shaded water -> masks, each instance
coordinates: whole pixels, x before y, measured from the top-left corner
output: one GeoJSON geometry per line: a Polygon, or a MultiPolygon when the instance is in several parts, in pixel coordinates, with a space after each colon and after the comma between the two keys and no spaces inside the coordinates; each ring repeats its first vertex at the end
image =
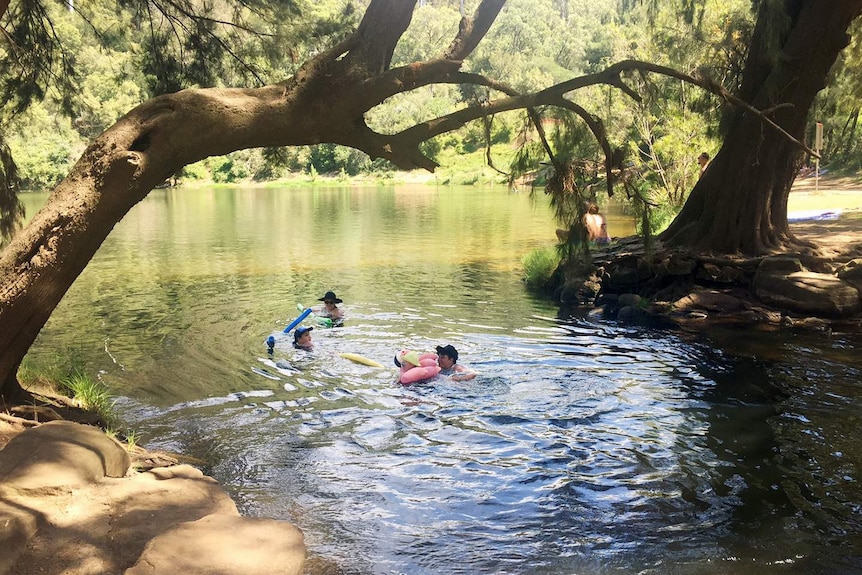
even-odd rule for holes
{"type": "MultiPolygon", "coordinates": [[[[118,409],[147,446],[184,452],[205,460],[207,470],[227,487],[244,513],[290,520],[303,529],[309,550],[308,573],[862,573],[862,442],[859,438],[860,372],[856,334],[770,333],[749,329],[703,335],[628,327],[578,316],[559,319],[555,307],[526,293],[519,281],[522,254],[553,242],[555,227],[544,204],[498,189],[410,187],[370,189],[156,191],[120,223],[47,325],[29,359],[37,364],[72,349],[120,398],[118,409]],[[394,384],[393,354],[401,348],[427,349],[452,342],[480,376],[470,383],[443,380],[404,388],[394,384]],[[314,330],[314,352],[294,351],[280,331],[297,314],[296,303],[310,305],[329,288],[344,299],[349,318],[343,328],[314,330]],[[375,369],[340,358],[340,352],[360,353],[387,366],[375,369]],[[280,337],[272,357],[267,355],[263,340],[273,332],[280,337]]],[[[631,223],[608,206],[612,236],[631,223]]]]}

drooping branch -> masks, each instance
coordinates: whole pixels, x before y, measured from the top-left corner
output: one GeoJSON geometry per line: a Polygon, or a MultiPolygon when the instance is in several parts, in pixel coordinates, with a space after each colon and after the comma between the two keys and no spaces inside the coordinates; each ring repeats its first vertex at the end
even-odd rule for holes
{"type": "Polygon", "coordinates": [[[566,99],[561,97],[555,105],[562,108],[567,109],[575,113],[585,122],[602,149],[605,157],[606,183],[608,196],[613,197],[613,171],[615,160],[616,159],[607,136],[603,122],[598,118],[592,115],[584,108],[566,99]]]}
{"type": "MultiPolygon", "coordinates": [[[[766,114],[727,92],[724,88],[712,81],[687,74],[671,68],[636,60],[626,60],[615,64],[600,72],[571,79],[531,94],[513,95],[491,102],[484,106],[469,106],[449,114],[420,123],[393,136],[393,144],[412,146],[441,134],[455,130],[484,115],[548,105],[569,108],[571,102],[564,98],[565,94],[592,85],[606,84],[617,88],[639,102],[641,97],[625,83],[621,76],[623,72],[640,71],[650,72],[675,78],[698,86],[753,114],[783,137],[807,153],[816,154],[770,119],[766,114]]],[[[503,84],[475,74],[454,73],[442,81],[453,83],[469,83],[497,87],[503,84]]],[[[503,92],[511,95],[511,89],[503,92]]]]}

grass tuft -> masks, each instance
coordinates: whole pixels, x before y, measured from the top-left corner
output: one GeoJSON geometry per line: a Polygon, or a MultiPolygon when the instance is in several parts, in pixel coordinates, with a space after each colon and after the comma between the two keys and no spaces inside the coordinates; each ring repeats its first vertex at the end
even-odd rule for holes
{"type": "Polygon", "coordinates": [[[529,287],[541,289],[547,285],[556,269],[559,264],[560,260],[557,250],[553,247],[534,249],[522,258],[522,264],[524,268],[525,276],[525,282],[529,287]]]}

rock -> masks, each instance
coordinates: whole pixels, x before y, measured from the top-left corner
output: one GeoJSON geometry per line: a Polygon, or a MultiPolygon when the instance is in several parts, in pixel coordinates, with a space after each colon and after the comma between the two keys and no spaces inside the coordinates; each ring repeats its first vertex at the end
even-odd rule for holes
{"type": "Polygon", "coordinates": [[[617,299],[617,305],[622,308],[623,307],[637,307],[641,305],[642,299],[639,295],[630,293],[625,293],[619,295],[617,299]]]}
{"type": "Polygon", "coordinates": [[[13,573],[12,569],[25,549],[29,540],[36,533],[38,524],[38,514],[23,508],[19,505],[5,503],[5,497],[0,496],[0,534],[0,544],[3,550],[0,554],[0,574],[13,573]]]}
{"type": "Polygon", "coordinates": [[[607,283],[607,288],[611,290],[618,291],[637,284],[640,280],[639,274],[637,269],[629,267],[618,267],[609,273],[606,280],[603,281],[603,287],[607,283]]]}
{"type": "Polygon", "coordinates": [[[702,290],[690,294],[674,302],[672,306],[673,311],[679,313],[692,313],[698,310],[704,310],[709,312],[730,313],[737,313],[746,309],[745,303],[739,298],[713,290],[702,290]]]}
{"type": "Polygon", "coordinates": [[[106,477],[123,477],[129,468],[130,458],[124,448],[98,428],[65,421],[52,421],[31,429],[13,438],[0,453],[0,482],[4,487],[34,489],[64,486],[72,486],[90,483],[106,477]]]}
{"type": "Polygon", "coordinates": [[[679,276],[683,276],[691,274],[696,269],[696,260],[691,256],[687,254],[673,253],[667,261],[665,268],[668,275],[679,276]]]}
{"type": "Polygon", "coordinates": [[[745,279],[745,273],[740,268],[731,266],[720,266],[710,263],[705,263],[698,268],[697,278],[709,282],[727,284],[734,284],[743,283],[745,279]]]}
{"type": "Polygon", "coordinates": [[[837,271],[837,277],[851,285],[859,290],[862,290],[862,259],[854,259],[842,266],[837,271]]]}
{"type": "Polygon", "coordinates": [[[654,302],[673,302],[691,293],[692,287],[688,281],[684,280],[677,280],[672,282],[668,285],[656,292],[652,298],[654,302]]]}
{"type": "Polygon", "coordinates": [[[786,275],[792,273],[806,271],[804,267],[798,258],[793,256],[782,255],[780,256],[768,257],[763,259],[757,268],[757,273],[770,274],[777,274],[786,275]]]}
{"type": "Polygon", "coordinates": [[[619,309],[617,313],[617,318],[619,321],[632,322],[638,322],[646,319],[650,317],[646,310],[639,307],[631,306],[624,306],[619,309]]]}
{"type": "Polygon", "coordinates": [[[190,465],[178,465],[124,476],[129,460],[122,447],[97,428],[59,420],[32,428],[12,438],[0,455],[0,575],[75,575],[195,573],[224,574],[301,574],[306,553],[301,532],[290,524],[269,519],[241,518],[234,502],[216,481],[190,465]]]}
{"type": "Polygon", "coordinates": [[[802,271],[784,275],[776,273],[762,273],[759,267],[753,283],[754,294],[759,300],[768,305],[808,315],[838,317],[856,313],[860,308],[860,295],[857,289],[833,275],[802,271]]]}
{"type": "Polygon", "coordinates": [[[183,523],[153,539],[147,546],[137,563],[131,568],[125,571],[125,575],[169,575],[189,573],[217,573],[221,575],[302,575],[305,551],[302,532],[289,523],[273,520],[220,515],[210,515],[196,521],[183,523]]]}

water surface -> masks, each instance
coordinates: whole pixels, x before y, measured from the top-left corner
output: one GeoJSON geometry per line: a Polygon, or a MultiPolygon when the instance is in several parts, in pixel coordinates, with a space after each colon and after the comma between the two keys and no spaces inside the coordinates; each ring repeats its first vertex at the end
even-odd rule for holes
{"type": "MultiPolygon", "coordinates": [[[[117,408],[147,446],[193,454],[229,491],[245,514],[290,520],[304,531],[309,552],[307,573],[718,574],[862,573],[862,517],[859,338],[854,334],[739,329],[701,334],[624,326],[580,315],[560,317],[552,303],[523,290],[520,259],[527,251],[553,244],[555,226],[546,205],[523,194],[480,188],[383,187],[355,189],[196,189],[155,191],[118,225],[45,327],[28,359],[38,364],[72,352],[119,397],[117,408]],[[392,355],[404,348],[426,350],[452,342],[480,376],[465,384],[442,379],[409,387],[396,386],[392,355]],[[345,300],[348,319],[343,328],[313,330],[314,352],[295,351],[280,330],[298,314],[296,303],[309,305],[330,288],[345,300]],[[340,358],[340,352],[359,353],[386,365],[375,369],[340,358]],[[264,338],[279,337],[273,355],[267,355],[264,338]]],[[[612,235],[632,224],[615,206],[606,206],[612,235]]]]}

